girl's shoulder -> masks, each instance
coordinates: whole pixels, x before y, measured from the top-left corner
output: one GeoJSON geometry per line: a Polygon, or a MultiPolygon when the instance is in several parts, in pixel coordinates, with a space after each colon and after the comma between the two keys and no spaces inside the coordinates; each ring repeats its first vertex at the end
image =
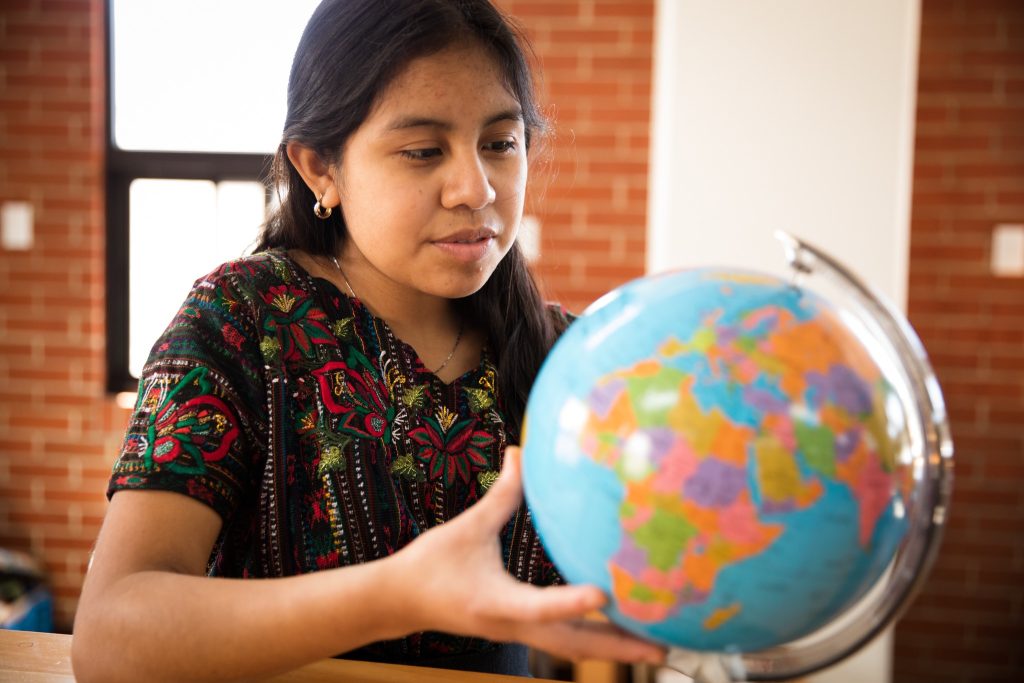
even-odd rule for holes
{"type": "Polygon", "coordinates": [[[195,289],[211,289],[224,290],[258,302],[264,301],[284,293],[294,296],[309,289],[308,279],[284,249],[271,249],[227,261],[197,280],[194,285],[195,289]]]}
{"type": "Polygon", "coordinates": [[[288,281],[294,278],[295,272],[294,263],[284,249],[272,249],[247,255],[222,263],[201,279],[214,281],[225,280],[243,280],[257,283],[265,280],[288,281]]]}

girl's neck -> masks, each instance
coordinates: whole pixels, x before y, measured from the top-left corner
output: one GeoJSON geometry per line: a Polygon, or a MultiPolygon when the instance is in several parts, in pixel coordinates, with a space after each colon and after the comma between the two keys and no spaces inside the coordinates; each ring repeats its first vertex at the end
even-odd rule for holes
{"type": "Polygon", "coordinates": [[[339,289],[357,299],[373,314],[388,323],[394,333],[403,338],[409,337],[408,332],[416,331],[448,338],[461,329],[462,323],[451,300],[408,288],[395,282],[376,270],[364,259],[343,256],[336,259],[331,259],[331,263],[341,281],[339,289]]]}
{"type": "Polygon", "coordinates": [[[338,290],[355,298],[374,315],[384,321],[396,336],[415,350],[426,367],[447,383],[479,364],[484,340],[483,335],[460,318],[451,300],[418,292],[411,292],[377,273],[364,261],[349,259],[335,264],[332,257],[310,255],[300,251],[292,251],[291,256],[309,273],[332,282],[338,290]]]}

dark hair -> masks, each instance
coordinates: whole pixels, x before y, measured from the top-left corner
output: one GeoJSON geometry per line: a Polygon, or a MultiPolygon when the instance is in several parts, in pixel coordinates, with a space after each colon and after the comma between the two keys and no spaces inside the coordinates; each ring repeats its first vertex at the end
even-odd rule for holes
{"type": "MultiPolygon", "coordinates": [[[[453,44],[475,40],[491,54],[522,109],[528,150],[532,139],[545,132],[545,121],[536,103],[530,70],[513,24],[487,0],[324,0],[315,10],[299,41],[289,78],[285,127],[271,172],[282,203],[265,225],[255,251],[281,247],[301,249],[312,254],[334,254],[348,236],[341,210],[322,222],[311,211],[316,199],[286,155],[286,145],[293,140],[317,152],[325,163],[335,165],[349,136],[363,123],[381,93],[404,66],[417,57],[433,54],[453,44]]],[[[518,440],[527,397],[539,367],[557,335],[555,317],[548,312],[518,244],[514,245],[481,290],[456,302],[463,314],[484,328],[498,371],[499,393],[505,405],[509,440],[518,440]]]]}

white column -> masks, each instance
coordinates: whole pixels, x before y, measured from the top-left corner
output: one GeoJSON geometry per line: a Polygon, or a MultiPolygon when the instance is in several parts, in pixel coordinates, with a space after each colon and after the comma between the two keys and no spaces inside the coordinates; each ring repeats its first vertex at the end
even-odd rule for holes
{"type": "MultiPolygon", "coordinates": [[[[898,306],[906,309],[908,253],[920,0],[658,0],[657,13],[647,266],[650,272],[699,265],[727,265],[785,274],[785,261],[772,233],[781,228],[828,251],[898,306]]],[[[885,682],[891,680],[891,630],[853,658],[810,679],[818,683],[885,682]]]]}

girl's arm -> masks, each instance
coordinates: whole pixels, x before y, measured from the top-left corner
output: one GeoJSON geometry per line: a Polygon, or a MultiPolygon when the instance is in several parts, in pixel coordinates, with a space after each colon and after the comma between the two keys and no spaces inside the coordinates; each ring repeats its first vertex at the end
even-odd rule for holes
{"type": "Polygon", "coordinates": [[[110,503],[81,596],[75,623],[71,660],[78,681],[230,681],[269,676],[379,640],[397,638],[421,630],[439,630],[503,641],[519,641],[564,657],[656,662],[665,653],[608,625],[582,620],[583,615],[604,603],[599,589],[585,586],[538,588],[518,582],[502,568],[498,533],[522,499],[517,452],[509,448],[502,477],[482,500],[457,518],[426,533],[396,555],[369,563],[280,579],[226,579],[205,577],[207,559],[222,524],[218,515],[203,504],[179,494],[153,491],[120,491],[110,503]]]}

